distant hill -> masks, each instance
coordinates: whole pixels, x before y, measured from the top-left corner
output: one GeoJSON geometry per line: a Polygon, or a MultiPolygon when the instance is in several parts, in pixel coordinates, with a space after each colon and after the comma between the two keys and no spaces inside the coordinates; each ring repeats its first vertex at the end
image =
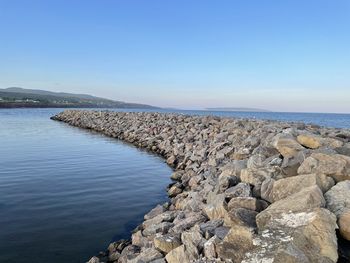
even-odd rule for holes
{"type": "Polygon", "coordinates": [[[229,111],[246,112],[269,112],[268,110],[256,108],[242,108],[236,107],[238,108],[232,107],[218,107],[216,108],[206,108],[206,110],[213,111],[229,111]]]}
{"type": "Polygon", "coordinates": [[[131,103],[120,101],[116,101],[97,97],[85,94],[78,94],[46,91],[44,90],[27,89],[15,87],[10,87],[12,88],[0,89],[0,108],[36,107],[40,108],[51,107],[59,107],[66,108],[70,107],[77,108],[128,108],[151,109],[155,109],[158,108],[150,105],[131,103]]]}

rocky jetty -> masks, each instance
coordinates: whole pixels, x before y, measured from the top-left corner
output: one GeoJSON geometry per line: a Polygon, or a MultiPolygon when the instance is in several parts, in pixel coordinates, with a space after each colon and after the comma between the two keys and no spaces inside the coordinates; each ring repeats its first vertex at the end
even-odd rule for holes
{"type": "Polygon", "coordinates": [[[71,110],[67,110],[51,118],[79,127],[94,130],[109,136],[123,140],[161,155],[174,170],[171,178],[175,181],[168,187],[169,202],[157,206],[144,216],[144,222],[137,227],[128,241],[124,240],[110,244],[105,256],[93,257],[89,262],[103,262],[134,263],[151,262],[155,263],[220,262],[265,263],[314,262],[330,263],[335,262],[349,262],[350,218],[350,130],[327,128],[299,123],[213,117],[214,116],[192,116],[177,114],[108,112],[71,110]]]}

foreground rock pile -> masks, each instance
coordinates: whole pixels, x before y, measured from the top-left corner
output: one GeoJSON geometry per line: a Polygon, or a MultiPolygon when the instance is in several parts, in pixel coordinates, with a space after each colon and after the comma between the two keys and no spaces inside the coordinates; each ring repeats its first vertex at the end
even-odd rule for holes
{"type": "Polygon", "coordinates": [[[170,201],[163,205],[159,205],[144,216],[144,221],[134,232],[130,241],[121,241],[110,244],[105,260],[94,256],[89,262],[141,263],[146,262],[161,263],[214,262],[275,263],[304,262],[350,262],[348,256],[350,233],[350,130],[321,128],[313,125],[267,121],[152,113],[132,113],[68,110],[53,117],[53,119],[63,121],[72,125],[97,131],[160,154],[175,171],[171,176],[174,182],[168,189],[170,201]]]}

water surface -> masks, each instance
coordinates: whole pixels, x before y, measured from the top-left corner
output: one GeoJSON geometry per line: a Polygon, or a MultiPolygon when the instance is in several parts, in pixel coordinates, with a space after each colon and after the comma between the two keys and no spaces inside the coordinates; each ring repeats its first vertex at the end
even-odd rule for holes
{"type": "Polygon", "coordinates": [[[121,238],[128,238],[131,230],[142,221],[143,215],[156,204],[166,201],[166,187],[172,170],[158,157],[117,140],[89,131],[70,126],[61,122],[52,121],[48,118],[60,109],[1,109],[0,114],[0,262],[33,262],[37,263],[44,262],[56,263],[85,262],[91,256],[106,248],[110,241],[121,238]]]}

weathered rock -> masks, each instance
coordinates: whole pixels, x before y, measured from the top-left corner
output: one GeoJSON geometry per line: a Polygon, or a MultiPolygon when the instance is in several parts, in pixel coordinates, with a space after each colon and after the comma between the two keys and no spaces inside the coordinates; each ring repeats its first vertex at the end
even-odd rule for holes
{"type": "Polygon", "coordinates": [[[230,230],[223,240],[223,241],[219,243],[216,247],[217,253],[220,258],[233,260],[233,262],[241,262],[247,252],[253,248],[253,231],[247,227],[237,226],[233,226],[230,230]]]}
{"type": "Polygon", "coordinates": [[[333,148],[341,147],[343,144],[344,143],[336,139],[330,138],[323,138],[320,136],[313,134],[302,134],[298,136],[297,139],[300,144],[304,146],[312,149],[316,149],[322,146],[327,146],[333,148]]]}
{"type": "Polygon", "coordinates": [[[174,224],[169,222],[162,222],[158,224],[153,224],[148,226],[148,227],[143,230],[142,234],[147,237],[148,236],[154,235],[157,233],[167,233],[170,228],[174,226],[174,224]]]}
{"type": "Polygon", "coordinates": [[[112,262],[115,261],[117,261],[121,256],[122,255],[118,252],[116,251],[114,252],[109,254],[108,256],[108,260],[112,262]]]}
{"type": "Polygon", "coordinates": [[[159,234],[155,236],[154,241],[155,248],[156,248],[165,253],[167,253],[181,245],[181,241],[180,240],[177,236],[168,234],[166,235],[159,235],[159,234]]]}
{"type": "Polygon", "coordinates": [[[321,139],[323,139],[319,136],[318,136],[311,134],[302,134],[297,137],[297,141],[302,145],[309,148],[314,149],[321,147],[321,139]]]}
{"type": "Polygon", "coordinates": [[[126,240],[122,239],[123,240],[120,240],[116,242],[112,242],[108,247],[108,251],[110,254],[117,251],[120,252],[126,247],[130,245],[130,240],[126,240]]]}
{"type": "Polygon", "coordinates": [[[118,263],[125,263],[129,262],[129,261],[134,259],[139,255],[141,251],[140,247],[133,245],[129,245],[122,250],[121,255],[118,260],[118,263]]]}
{"type": "Polygon", "coordinates": [[[171,179],[178,181],[180,181],[182,176],[183,176],[184,172],[181,170],[177,171],[176,171],[171,175],[171,179]]]}
{"type": "Polygon", "coordinates": [[[189,257],[191,256],[187,254],[185,250],[185,246],[183,245],[180,246],[172,250],[167,254],[165,258],[168,263],[180,263],[178,262],[185,263],[190,263],[191,260],[195,260],[194,259],[189,257]]]}
{"type": "Polygon", "coordinates": [[[252,196],[250,185],[246,183],[240,183],[235,186],[230,188],[225,191],[225,197],[231,199],[231,198],[240,197],[248,197],[252,196]]]}
{"type": "Polygon", "coordinates": [[[325,195],[326,203],[326,207],[337,216],[338,220],[339,229],[341,234],[345,239],[350,240],[350,180],[340,182],[331,188],[325,195]]]}
{"type": "Polygon", "coordinates": [[[144,216],[144,219],[147,220],[152,218],[164,212],[165,210],[164,206],[160,205],[158,205],[154,208],[144,216]]]}
{"type": "Polygon", "coordinates": [[[320,153],[314,153],[305,160],[299,168],[298,171],[299,174],[323,173],[332,177],[337,182],[350,179],[350,156],[341,155],[337,154],[331,155],[320,153]]]}
{"type": "Polygon", "coordinates": [[[174,220],[174,225],[171,230],[172,233],[180,233],[184,231],[185,230],[189,229],[195,225],[203,222],[207,220],[206,219],[201,213],[188,213],[185,218],[177,219],[179,220],[174,220]]]}
{"type": "Polygon", "coordinates": [[[163,213],[159,214],[156,216],[150,219],[144,221],[142,225],[145,229],[153,226],[154,225],[160,224],[162,222],[168,222],[174,220],[176,213],[173,211],[166,211],[163,213]]]}
{"type": "Polygon", "coordinates": [[[350,143],[345,144],[344,146],[335,148],[335,151],[340,154],[343,155],[350,156],[350,143]]]}
{"type": "Polygon", "coordinates": [[[224,173],[221,173],[218,179],[218,182],[216,186],[217,190],[216,192],[218,193],[222,193],[223,192],[229,188],[233,186],[234,186],[239,183],[239,181],[238,177],[234,176],[230,176],[224,173]]]}
{"type": "Polygon", "coordinates": [[[221,226],[217,228],[216,227],[214,234],[216,236],[221,240],[223,240],[228,233],[230,229],[230,227],[225,226],[221,226]]]}
{"type": "Polygon", "coordinates": [[[215,220],[211,220],[204,223],[199,224],[200,229],[204,235],[205,238],[208,239],[215,235],[215,230],[219,227],[223,225],[223,219],[217,219],[215,220]]]}
{"type": "Polygon", "coordinates": [[[128,263],[134,263],[147,262],[151,262],[151,261],[163,258],[163,255],[157,250],[153,248],[146,248],[138,255],[135,258],[127,260],[128,263]]]}
{"type": "Polygon", "coordinates": [[[335,230],[337,228],[335,216],[326,209],[316,208],[305,212],[288,212],[277,214],[271,220],[268,228],[262,231],[261,235],[254,237],[253,242],[254,248],[245,254],[242,263],[269,262],[291,262],[295,263],[316,262],[337,262],[338,257],[337,250],[337,242],[335,230]]]}
{"type": "Polygon", "coordinates": [[[239,178],[241,173],[241,170],[247,168],[247,160],[231,160],[230,162],[223,167],[221,168],[222,172],[221,174],[227,176],[235,176],[239,178]]]}
{"type": "Polygon", "coordinates": [[[323,207],[325,203],[322,192],[318,186],[312,186],[303,189],[300,191],[276,202],[272,204],[266,209],[257,215],[256,220],[259,229],[262,230],[268,227],[272,219],[281,214],[292,212],[294,213],[307,211],[314,208],[323,207]]]}
{"type": "Polygon", "coordinates": [[[227,212],[227,213],[224,218],[224,225],[227,226],[231,227],[240,225],[241,226],[246,226],[251,228],[255,228],[256,226],[256,217],[258,213],[255,211],[244,208],[235,208],[227,212]]]}
{"type": "Polygon", "coordinates": [[[195,228],[195,227],[191,229],[191,230],[183,232],[181,235],[181,240],[185,247],[186,252],[190,255],[190,258],[194,259],[198,259],[201,251],[203,250],[203,247],[206,240],[203,237],[199,231],[199,227],[195,228]]]}
{"type": "Polygon", "coordinates": [[[349,240],[350,242],[350,209],[349,209],[340,214],[338,221],[338,224],[340,233],[344,239],[349,240]]]}
{"type": "Polygon", "coordinates": [[[276,180],[267,180],[263,182],[262,187],[261,193],[261,197],[270,202],[275,202],[279,200],[283,199],[293,194],[298,192],[304,188],[316,185],[321,189],[323,193],[329,190],[334,184],[334,180],[331,178],[323,174],[308,174],[306,175],[300,175],[286,178],[275,181],[276,180]]]}
{"type": "Polygon", "coordinates": [[[142,231],[140,230],[132,234],[132,244],[133,244],[140,247],[149,247],[152,241],[142,235],[142,231]]]}
{"type": "Polygon", "coordinates": [[[204,207],[204,210],[209,219],[212,220],[217,219],[224,218],[227,212],[227,204],[225,200],[225,194],[219,194],[217,195],[209,195],[209,197],[207,201],[208,204],[204,207]]]}
{"type": "Polygon", "coordinates": [[[287,177],[294,176],[298,174],[298,170],[301,165],[304,161],[310,154],[310,150],[305,149],[305,150],[300,151],[295,155],[291,157],[287,158],[284,158],[281,165],[282,174],[285,175],[282,177],[287,177]]]}
{"type": "Polygon", "coordinates": [[[87,263],[100,263],[99,257],[98,259],[96,256],[92,257],[87,263]]]}
{"type": "Polygon", "coordinates": [[[234,198],[233,198],[229,201],[227,206],[229,211],[236,208],[243,208],[255,211],[257,211],[261,210],[260,203],[256,198],[252,197],[236,197],[234,198]]]}
{"type": "Polygon", "coordinates": [[[257,169],[259,170],[253,169],[246,169],[242,170],[241,175],[241,181],[247,183],[248,183],[254,186],[254,191],[255,195],[260,196],[261,194],[261,186],[264,181],[268,178],[273,178],[278,174],[278,170],[273,169],[269,168],[265,168],[263,169],[257,169]]]}
{"type": "Polygon", "coordinates": [[[216,248],[217,244],[221,241],[215,236],[212,237],[204,243],[203,249],[203,253],[206,258],[210,260],[212,260],[217,257],[216,248]]]}
{"type": "Polygon", "coordinates": [[[325,194],[326,204],[327,208],[337,216],[339,216],[346,211],[350,209],[350,180],[346,180],[348,181],[344,181],[340,182],[334,186],[328,191],[325,194]]]}
{"type": "Polygon", "coordinates": [[[172,185],[168,191],[169,198],[170,197],[174,197],[181,193],[182,191],[182,186],[181,188],[180,184],[174,184],[173,187],[172,185]]]}
{"type": "Polygon", "coordinates": [[[276,135],[273,141],[272,145],[280,152],[283,157],[288,158],[295,156],[298,152],[304,149],[295,139],[291,134],[283,133],[276,135]]]}

